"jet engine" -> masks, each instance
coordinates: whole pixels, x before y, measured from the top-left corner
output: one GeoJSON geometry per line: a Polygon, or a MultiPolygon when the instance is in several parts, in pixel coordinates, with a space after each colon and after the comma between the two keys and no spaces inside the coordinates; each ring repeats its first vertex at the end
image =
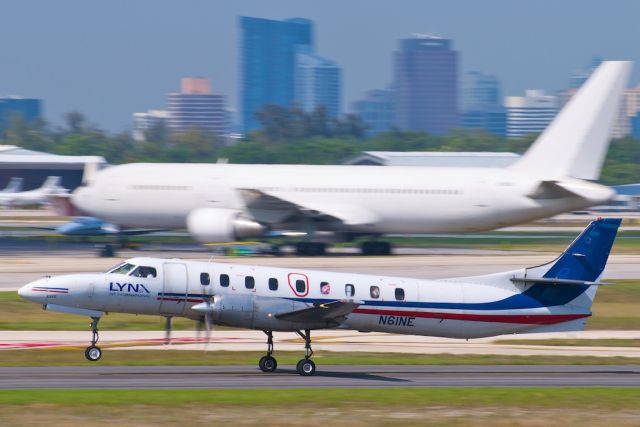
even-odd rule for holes
{"type": "Polygon", "coordinates": [[[202,243],[221,242],[227,242],[245,238],[262,236],[266,229],[263,225],[245,216],[239,211],[226,209],[206,208],[200,208],[192,211],[187,218],[187,228],[192,237],[202,243]]]}

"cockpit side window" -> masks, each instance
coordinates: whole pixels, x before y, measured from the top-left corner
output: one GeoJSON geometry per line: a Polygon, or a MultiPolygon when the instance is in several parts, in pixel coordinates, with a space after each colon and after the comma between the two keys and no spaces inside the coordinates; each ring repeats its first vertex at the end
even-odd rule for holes
{"type": "Polygon", "coordinates": [[[148,278],[153,278],[157,277],[157,273],[155,268],[154,267],[144,266],[139,266],[128,275],[135,277],[148,278]]]}
{"type": "Polygon", "coordinates": [[[126,275],[128,273],[135,267],[135,265],[128,263],[123,263],[110,270],[109,273],[110,273],[126,275]]]}

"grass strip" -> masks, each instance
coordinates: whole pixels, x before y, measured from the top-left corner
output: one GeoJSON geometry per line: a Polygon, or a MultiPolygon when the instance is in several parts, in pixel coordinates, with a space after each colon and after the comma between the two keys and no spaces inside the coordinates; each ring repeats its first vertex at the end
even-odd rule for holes
{"type": "Polygon", "coordinates": [[[45,402],[49,405],[65,406],[70,405],[123,406],[143,404],[147,406],[190,405],[213,403],[217,405],[246,406],[267,405],[273,408],[279,408],[302,404],[311,404],[318,407],[327,406],[340,407],[360,405],[382,405],[399,407],[444,405],[454,407],[477,407],[493,405],[514,406],[525,408],[584,408],[610,410],[637,409],[640,398],[640,388],[514,388],[500,387],[484,388],[480,387],[400,388],[387,389],[371,388],[354,389],[328,388],[321,391],[312,388],[219,390],[214,389],[196,390],[181,389],[159,390],[112,389],[108,390],[90,389],[66,389],[0,390],[0,405],[27,405],[45,402]]]}

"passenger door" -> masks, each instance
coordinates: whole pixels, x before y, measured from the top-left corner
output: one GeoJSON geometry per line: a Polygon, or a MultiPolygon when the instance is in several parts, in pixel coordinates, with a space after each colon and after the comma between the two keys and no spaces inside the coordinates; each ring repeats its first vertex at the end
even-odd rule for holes
{"type": "Polygon", "coordinates": [[[187,285],[187,270],[185,264],[179,263],[164,263],[164,274],[163,291],[161,297],[160,312],[163,314],[182,314],[185,308],[186,303],[187,285]]]}

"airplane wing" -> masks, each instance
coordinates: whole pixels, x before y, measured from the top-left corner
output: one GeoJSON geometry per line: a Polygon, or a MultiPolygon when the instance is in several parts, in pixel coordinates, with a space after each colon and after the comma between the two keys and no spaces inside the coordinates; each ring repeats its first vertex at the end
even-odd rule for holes
{"type": "Polygon", "coordinates": [[[321,323],[325,323],[329,326],[336,326],[342,323],[352,311],[362,304],[361,302],[347,301],[333,301],[327,303],[317,304],[312,307],[294,311],[276,314],[275,317],[282,320],[287,320],[295,322],[316,324],[321,323]]]}
{"type": "Polygon", "coordinates": [[[318,220],[337,221],[350,226],[377,224],[378,219],[374,214],[357,206],[340,204],[331,205],[324,201],[320,202],[314,200],[306,195],[294,195],[278,196],[254,189],[239,189],[240,193],[245,203],[247,210],[255,220],[265,223],[276,223],[283,222],[296,216],[303,216],[318,220]]]}

